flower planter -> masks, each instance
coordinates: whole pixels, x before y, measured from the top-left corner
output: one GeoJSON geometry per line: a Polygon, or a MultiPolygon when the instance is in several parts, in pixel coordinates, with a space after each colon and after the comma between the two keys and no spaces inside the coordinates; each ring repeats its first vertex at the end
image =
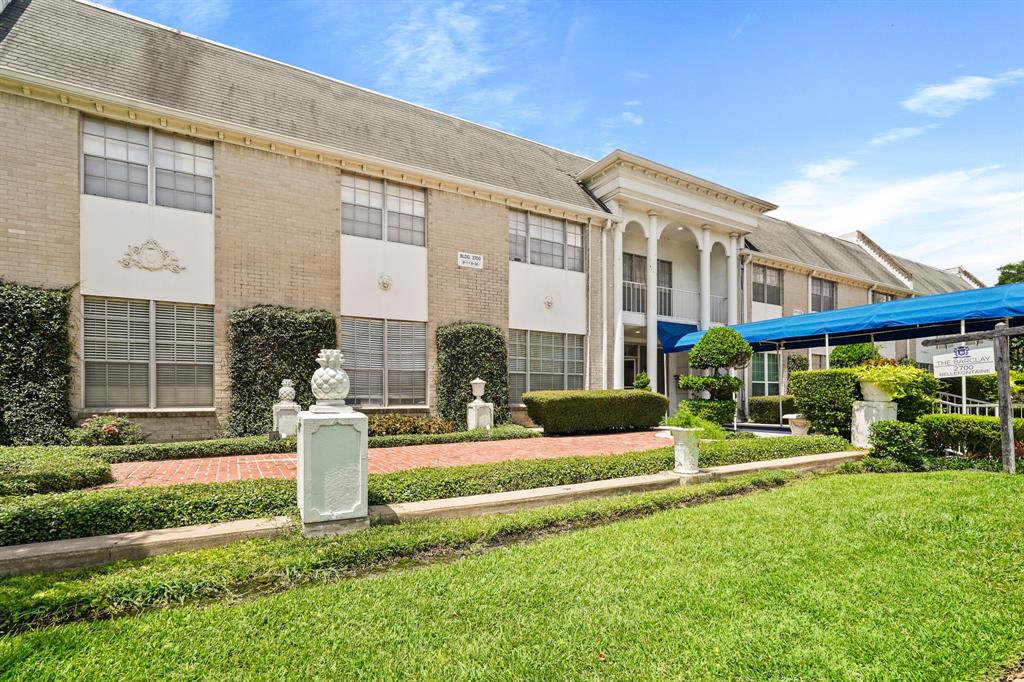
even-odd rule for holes
{"type": "Polygon", "coordinates": [[[699,434],[702,430],[698,428],[688,428],[668,426],[657,427],[669,433],[674,442],[675,473],[684,474],[695,474],[699,472],[698,463],[699,445],[700,441],[699,434]]]}
{"type": "Polygon", "coordinates": [[[792,414],[783,415],[783,419],[787,420],[790,428],[791,435],[800,436],[809,435],[810,420],[804,417],[804,415],[797,413],[792,414]]]}
{"type": "Polygon", "coordinates": [[[861,381],[859,384],[865,401],[872,402],[892,402],[893,396],[880,387],[877,383],[868,381],[861,381]]]}

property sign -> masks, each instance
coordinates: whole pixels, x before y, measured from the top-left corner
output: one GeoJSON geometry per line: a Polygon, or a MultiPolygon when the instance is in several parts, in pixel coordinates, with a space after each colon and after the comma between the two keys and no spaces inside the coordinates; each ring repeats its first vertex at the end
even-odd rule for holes
{"type": "Polygon", "coordinates": [[[459,267],[465,267],[477,269],[483,269],[484,259],[482,255],[463,252],[458,252],[457,262],[459,267]]]}
{"type": "Polygon", "coordinates": [[[933,358],[934,375],[938,378],[944,378],[990,374],[995,372],[994,350],[991,346],[973,347],[963,345],[955,347],[952,353],[937,355],[933,358]]]}

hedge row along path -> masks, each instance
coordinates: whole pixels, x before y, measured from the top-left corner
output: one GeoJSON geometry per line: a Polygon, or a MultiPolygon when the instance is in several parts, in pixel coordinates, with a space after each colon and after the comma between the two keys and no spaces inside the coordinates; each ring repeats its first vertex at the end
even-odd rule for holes
{"type": "MultiPolygon", "coordinates": [[[[617,454],[666,447],[672,442],[657,436],[655,430],[626,433],[554,437],[497,441],[409,446],[390,448],[374,448],[369,451],[369,472],[384,473],[422,467],[445,467],[519,459],[534,459],[586,455],[617,454]]],[[[129,487],[192,483],[223,482],[266,478],[295,479],[296,454],[284,453],[158,461],[117,463],[112,465],[114,482],[103,487],[129,487]]]]}

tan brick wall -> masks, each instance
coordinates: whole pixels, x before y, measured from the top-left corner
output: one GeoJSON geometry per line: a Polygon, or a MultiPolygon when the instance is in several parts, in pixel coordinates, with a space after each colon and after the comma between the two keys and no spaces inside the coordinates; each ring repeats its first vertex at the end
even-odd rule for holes
{"type": "Polygon", "coordinates": [[[803,313],[809,312],[808,284],[808,275],[788,270],[783,270],[783,316],[793,315],[795,310],[799,310],[803,313]]]}
{"type": "Polygon", "coordinates": [[[868,288],[845,283],[837,283],[837,308],[844,308],[862,305],[868,303],[868,288]]]}
{"type": "MultiPolygon", "coordinates": [[[[148,442],[155,443],[216,438],[221,435],[222,430],[217,416],[212,413],[175,412],[159,414],[146,411],[134,412],[127,410],[118,410],[113,412],[139,425],[148,442]]],[[[78,415],[79,423],[93,413],[86,410],[78,415]]]]}
{"type": "Polygon", "coordinates": [[[427,337],[428,361],[428,403],[436,410],[436,332],[439,326],[462,321],[487,323],[501,329],[507,338],[508,322],[508,208],[495,203],[451,193],[431,190],[428,194],[427,216],[428,276],[428,314],[427,337]],[[456,264],[459,250],[483,255],[484,269],[461,268],[456,264]]]}
{"type": "Polygon", "coordinates": [[[340,304],[340,172],[332,167],[228,144],[217,144],[215,151],[215,344],[215,402],[219,419],[226,420],[229,402],[227,322],[230,311],[257,304],[275,304],[301,308],[322,308],[338,315],[340,304]]]}
{"type": "MultiPolygon", "coordinates": [[[[587,266],[589,279],[589,303],[590,315],[588,332],[589,336],[589,387],[595,390],[603,388],[601,372],[604,358],[602,341],[601,272],[601,249],[603,226],[592,226],[589,230],[589,237],[587,266]]],[[[607,386],[611,388],[613,379],[614,315],[613,296],[614,292],[613,271],[613,233],[609,232],[606,237],[606,265],[607,279],[605,295],[606,312],[604,319],[607,329],[607,386]]]]}

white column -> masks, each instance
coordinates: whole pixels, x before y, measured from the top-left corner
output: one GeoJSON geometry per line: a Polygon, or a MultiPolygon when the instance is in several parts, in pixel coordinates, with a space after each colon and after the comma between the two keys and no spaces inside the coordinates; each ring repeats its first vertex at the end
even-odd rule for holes
{"type": "Polygon", "coordinates": [[[613,252],[613,293],[614,319],[613,388],[619,389],[623,388],[624,355],[623,300],[623,284],[622,261],[623,237],[625,222],[614,227],[613,252]]]}
{"type": "Polygon", "coordinates": [[[656,393],[659,389],[657,366],[657,271],[659,226],[657,214],[650,212],[648,218],[646,297],[646,348],[647,372],[651,382],[650,389],[656,393]]]}
{"type": "Polygon", "coordinates": [[[709,227],[704,227],[700,244],[700,269],[699,273],[700,281],[700,323],[701,329],[709,329],[711,319],[710,293],[711,267],[711,231],[709,227]]]}
{"type": "Polygon", "coordinates": [[[601,376],[600,389],[608,389],[608,364],[609,350],[607,346],[608,340],[608,312],[607,308],[608,298],[607,294],[608,282],[607,234],[612,225],[610,218],[601,232],[601,285],[600,306],[601,312],[600,316],[601,332],[601,376]]]}
{"type": "Polygon", "coordinates": [[[739,319],[738,313],[739,309],[738,290],[738,234],[730,234],[730,246],[727,264],[728,287],[727,292],[728,324],[733,325],[737,323],[739,319]]]}

